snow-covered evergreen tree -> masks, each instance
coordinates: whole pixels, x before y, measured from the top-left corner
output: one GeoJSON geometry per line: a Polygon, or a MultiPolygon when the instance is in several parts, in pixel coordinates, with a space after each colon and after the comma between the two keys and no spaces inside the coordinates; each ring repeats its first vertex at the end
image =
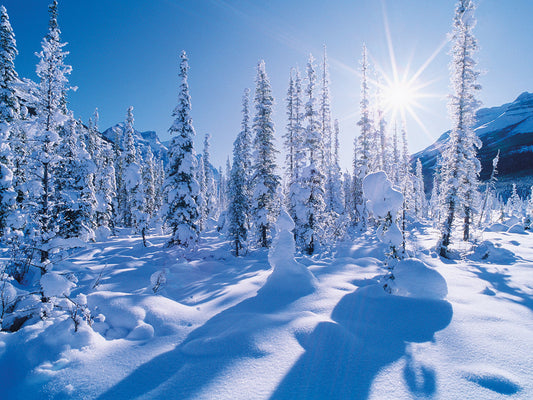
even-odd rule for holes
{"type": "Polygon", "coordinates": [[[453,89],[449,104],[449,110],[452,121],[452,129],[443,154],[443,164],[441,194],[442,198],[441,203],[443,217],[442,234],[438,244],[440,255],[446,256],[451,240],[452,230],[455,219],[459,217],[463,217],[463,240],[469,240],[471,225],[478,193],[477,189],[480,164],[476,157],[476,151],[481,145],[480,139],[475,135],[473,128],[475,113],[480,104],[474,94],[481,88],[477,81],[479,73],[476,69],[475,53],[477,49],[477,42],[472,33],[475,24],[474,11],[475,7],[472,0],[460,0],[456,7],[452,37],[452,44],[451,81],[453,89]]]}
{"type": "Polygon", "coordinates": [[[80,128],[71,115],[62,132],[62,136],[57,151],[59,160],[54,169],[55,181],[55,186],[53,204],[53,213],[58,235],[64,238],[71,238],[76,237],[86,241],[94,238],[94,229],[96,200],[92,174],[94,174],[96,168],[85,148],[85,144],[80,138],[78,133],[80,128]]]}
{"type": "Polygon", "coordinates": [[[507,206],[508,214],[511,216],[521,217],[522,215],[522,201],[519,195],[518,194],[516,183],[512,183],[512,188],[511,195],[508,200],[507,202],[507,206]]]}
{"type": "Polygon", "coordinates": [[[321,169],[322,157],[324,153],[323,140],[320,130],[320,117],[316,103],[315,91],[317,79],[312,55],[310,55],[307,67],[307,85],[305,93],[306,98],[305,111],[305,121],[306,125],[303,146],[307,158],[307,162],[299,179],[301,187],[300,199],[301,205],[297,211],[297,222],[295,232],[297,242],[305,252],[312,255],[321,240],[320,234],[323,233],[322,219],[325,206],[324,198],[325,177],[321,169]]]}
{"type": "Polygon", "coordinates": [[[360,130],[359,136],[354,139],[354,160],[353,165],[354,169],[353,180],[352,194],[354,198],[353,202],[352,219],[352,224],[365,224],[362,182],[365,176],[370,172],[371,164],[371,141],[373,133],[373,122],[371,118],[371,114],[369,100],[369,87],[368,83],[369,75],[369,68],[366,45],[363,45],[362,59],[360,63],[361,67],[361,89],[360,112],[360,118],[357,124],[360,130]]]}
{"type": "Polygon", "coordinates": [[[214,176],[210,160],[210,135],[206,134],[204,139],[203,160],[203,165],[202,165],[204,172],[205,196],[206,218],[216,218],[217,210],[217,195],[214,176]]]}
{"type": "Polygon", "coordinates": [[[369,173],[372,161],[371,150],[373,131],[373,122],[371,118],[371,113],[369,99],[369,87],[368,83],[369,75],[369,66],[367,58],[367,52],[366,45],[363,45],[363,48],[361,64],[361,89],[360,112],[360,118],[357,124],[359,126],[360,132],[358,139],[358,153],[356,156],[356,160],[357,176],[363,179],[365,175],[369,173]]]}
{"type": "Polygon", "coordinates": [[[279,210],[276,209],[276,193],[281,180],[276,171],[276,157],[277,151],[274,145],[274,126],[272,118],[273,97],[269,80],[265,68],[265,64],[263,60],[258,63],[257,70],[255,96],[254,100],[256,113],[253,122],[254,141],[253,192],[252,212],[257,239],[261,247],[269,247],[272,239],[272,229],[279,210]]]}
{"type": "Polygon", "coordinates": [[[195,133],[190,115],[191,101],[187,77],[189,68],[187,55],[184,50],[180,56],[180,63],[179,76],[181,80],[179,90],[178,103],[172,115],[176,119],[168,131],[173,136],[169,150],[169,163],[165,183],[166,205],[167,209],[166,216],[166,222],[171,229],[171,237],[168,244],[182,246],[188,248],[195,247],[199,236],[199,223],[200,211],[198,205],[199,185],[195,177],[195,173],[197,166],[193,140],[195,133]]]}
{"type": "Polygon", "coordinates": [[[248,231],[250,227],[250,192],[251,188],[248,180],[251,174],[247,169],[251,167],[250,157],[251,137],[249,123],[249,91],[246,90],[243,97],[243,116],[241,130],[234,143],[233,154],[233,161],[229,184],[229,206],[228,210],[229,226],[228,232],[232,242],[232,248],[236,256],[238,256],[246,251],[248,238],[248,231]]]}
{"type": "Polygon", "coordinates": [[[0,238],[4,238],[12,228],[17,228],[14,218],[17,194],[15,190],[13,152],[10,143],[11,133],[19,129],[18,120],[20,111],[20,107],[14,86],[18,80],[18,76],[15,70],[14,63],[14,59],[18,53],[14,34],[10,24],[8,15],[4,6],[0,6],[0,238]]]}
{"type": "Polygon", "coordinates": [[[0,8],[0,123],[11,123],[19,117],[20,109],[19,99],[16,94],[15,85],[19,80],[14,63],[15,58],[18,54],[16,43],[15,36],[10,23],[6,8],[2,5],[0,8]]]}
{"type": "Polygon", "coordinates": [[[426,203],[426,199],[424,185],[424,180],[422,170],[422,165],[420,159],[417,159],[415,169],[415,175],[413,178],[414,200],[414,212],[416,216],[419,220],[425,218],[427,208],[426,203]]]}
{"type": "Polygon", "coordinates": [[[333,133],[332,130],[331,105],[329,83],[329,68],[326,49],[324,44],[323,51],[322,69],[321,80],[321,88],[319,106],[319,118],[321,134],[322,151],[320,167],[326,178],[325,185],[325,207],[328,212],[332,212],[333,203],[332,160],[333,133]]]}
{"type": "Polygon", "coordinates": [[[342,183],[342,175],[340,167],[339,148],[339,127],[338,120],[335,120],[334,124],[333,147],[330,169],[331,173],[330,174],[329,186],[330,194],[329,199],[330,203],[329,207],[330,211],[340,215],[344,210],[344,189],[342,183]]]}
{"type": "Polygon", "coordinates": [[[53,0],[49,8],[50,15],[49,30],[42,42],[42,49],[38,56],[37,74],[40,79],[38,94],[37,113],[32,159],[31,174],[34,178],[29,190],[31,196],[28,200],[30,213],[26,227],[26,236],[29,240],[33,240],[41,253],[41,261],[45,262],[48,258],[48,251],[44,245],[55,235],[53,223],[52,205],[54,182],[53,170],[57,161],[56,151],[59,140],[58,132],[67,120],[66,93],[69,88],[67,76],[71,73],[72,68],[64,63],[64,58],[69,53],[62,51],[65,44],[60,41],[60,31],[57,21],[57,1],[53,0]]]}
{"type": "Polygon", "coordinates": [[[107,238],[114,228],[114,200],[116,197],[116,178],[114,164],[114,151],[110,148],[105,148],[100,151],[98,169],[94,179],[96,202],[95,214],[96,220],[96,236],[97,240],[107,238]]]}
{"type": "Polygon", "coordinates": [[[140,156],[137,152],[134,134],[134,126],[133,107],[129,106],[127,116],[123,133],[122,142],[121,164],[122,174],[121,178],[122,184],[120,196],[122,208],[119,211],[122,218],[123,227],[133,227],[138,233],[139,225],[139,220],[142,219],[142,180],[140,156]]]}

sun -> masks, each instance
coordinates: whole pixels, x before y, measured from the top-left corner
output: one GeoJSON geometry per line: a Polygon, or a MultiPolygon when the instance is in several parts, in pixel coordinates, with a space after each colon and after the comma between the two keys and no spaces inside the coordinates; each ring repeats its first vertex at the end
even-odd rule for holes
{"type": "Polygon", "coordinates": [[[389,109],[395,113],[404,111],[410,108],[415,104],[417,96],[416,88],[407,82],[392,82],[391,84],[384,87],[383,90],[383,101],[386,109],[389,109]]]}

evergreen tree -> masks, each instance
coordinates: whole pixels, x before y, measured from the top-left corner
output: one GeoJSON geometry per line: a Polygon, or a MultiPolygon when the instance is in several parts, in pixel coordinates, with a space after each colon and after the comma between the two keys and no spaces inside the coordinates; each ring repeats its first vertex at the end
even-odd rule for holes
{"type": "Polygon", "coordinates": [[[217,209],[217,199],[216,192],[215,181],[210,161],[210,143],[209,145],[210,135],[206,133],[204,141],[203,162],[202,166],[204,171],[205,187],[205,200],[206,214],[207,218],[215,218],[217,209]]]}
{"type": "Polygon", "coordinates": [[[265,70],[265,64],[262,59],[258,64],[257,69],[255,96],[254,100],[256,113],[253,122],[255,156],[253,169],[254,173],[253,178],[253,196],[252,211],[257,238],[261,247],[269,247],[272,239],[271,231],[278,212],[276,208],[276,194],[281,179],[276,173],[276,165],[275,161],[277,152],[274,146],[274,125],[272,119],[273,98],[270,83],[265,70]]]}
{"type": "Polygon", "coordinates": [[[86,241],[94,238],[94,216],[96,201],[92,175],[95,171],[95,166],[85,148],[85,144],[80,140],[78,123],[71,117],[62,131],[62,137],[57,150],[59,161],[54,169],[55,181],[55,187],[53,203],[53,212],[56,222],[58,235],[64,238],[71,238],[76,237],[86,241]]]}
{"type": "Polygon", "coordinates": [[[320,126],[319,115],[316,104],[316,98],[314,93],[316,85],[316,76],[313,58],[311,54],[307,66],[307,85],[305,93],[306,97],[305,112],[305,119],[306,125],[303,145],[307,158],[307,163],[302,172],[301,181],[302,192],[300,196],[303,204],[298,215],[298,224],[295,228],[295,232],[298,242],[303,250],[309,254],[313,254],[316,247],[320,242],[320,232],[323,232],[322,219],[325,206],[324,199],[324,191],[325,177],[321,169],[322,161],[322,157],[324,153],[322,142],[323,138],[320,131],[320,126]]]}
{"type": "Polygon", "coordinates": [[[229,184],[229,206],[228,210],[229,224],[229,235],[232,241],[232,247],[237,257],[247,249],[248,231],[250,224],[250,186],[248,181],[250,173],[247,169],[251,167],[250,157],[251,137],[249,123],[249,91],[246,90],[243,97],[243,112],[242,128],[234,143],[233,154],[233,160],[229,184]]]}
{"type": "Polygon", "coordinates": [[[199,215],[198,226],[200,231],[203,231],[208,217],[206,203],[207,191],[205,173],[205,169],[203,159],[203,154],[199,154],[197,157],[198,162],[195,177],[199,185],[199,192],[197,202],[200,217],[199,215]]]}
{"type": "Polygon", "coordinates": [[[176,245],[188,248],[194,247],[198,241],[199,231],[198,221],[200,216],[198,204],[199,184],[195,178],[196,162],[193,140],[195,134],[190,115],[191,102],[187,77],[189,68],[187,55],[184,50],[180,56],[181,60],[179,74],[181,81],[179,91],[178,103],[172,115],[176,119],[168,131],[173,137],[169,151],[169,164],[165,184],[166,202],[167,206],[166,221],[172,232],[168,245],[176,245]]]}
{"type": "Polygon", "coordinates": [[[511,195],[508,200],[507,203],[508,214],[511,216],[521,217],[522,215],[522,201],[519,196],[517,190],[516,183],[512,183],[512,188],[511,195]]]}
{"type": "Polygon", "coordinates": [[[438,244],[440,255],[446,256],[451,240],[453,224],[457,217],[463,216],[463,240],[469,240],[470,236],[471,219],[475,209],[480,164],[476,157],[476,149],[482,145],[473,130],[475,112],[480,104],[474,94],[481,88],[477,81],[479,73],[476,69],[476,62],[474,56],[477,49],[477,43],[472,33],[475,23],[473,13],[475,8],[472,0],[460,0],[456,7],[452,37],[453,49],[452,47],[451,79],[453,91],[449,104],[449,109],[453,124],[443,155],[443,182],[441,190],[442,195],[441,206],[444,219],[442,227],[442,235],[438,244]]]}
{"type": "Polygon", "coordinates": [[[332,212],[333,201],[332,196],[333,196],[332,157],[333,135],[332,129],[331,106],[329,83],[329,67],[327,57],[326,47],[324,44],[323,51],[322,72],[320,101],[319,104],[319,115],[321,134],[322,151],[320,167],[326,178],[325,185],[325,197],[326,209],[328,212],[332,212]]]}
{"type": "Polygon", "coordinates": [[[11,26],[7,12],[4,6],[0,6],[0,123],[5,123],[9,124],[19,118],[20,106],[16,91],[15,86],[19,79],[15,69],[14,60],[18,53],[16,46],[15,36],[11,26]]]}
{"type": "Polygon", "coordinates": [[[414,181],[414,185],[415,209],[414,211],[416,216],[419,220],[424,218],[426,213],[426,199],[424,187],[424,180],[422,170],[422,165],[420,159],[417,159],[416,163],[414,181]]]}
{"type": "Polygon", "coordinates": [[[100,153],[98,168],[98,172],[95,176],[95,186],[96,206],[95,211],[96,221],[97,237],[101,239],[107,238],[114,228],[114,200],[116,197],[116,174],[114,166],[114,153],[111,148],[105,147],[100,153]]]}
{"type": "Polygon", "coordinates": [[[137,152],[134,135],[134,126],[133,107],[129,106],[123,134],[122,143],[121,161],[122,175],[121,179],[122,185],[120,195],[123,209],[119,211],[123,219],[122,223],[126,227],[133,227],[138,232],[142,211],[142,180],[140,156],[137,152]]]}
{"type": "Polygon", "coordinates": [[[18,99],[16,95],[15,85],[18,80],[18,76],[15,70],[14,60],[18,53],[16,46],[15,36],[10,24],[8,15],[4,6],[0,6],[0,238],[5,237],[9,232],[10,228],[18,227],[14,220],[17,193],[15,189],[16,182],[13,175],[15,168],[13,161],[13,152],[10,143],[11,132],[20,129],[17,123],[20,111],[20,107],[18,99]]]}
{"type": "Polygon", "coordinates": [[[370,171],[372,161],[371,152],[373,129],[373,122],[371,118],[371,114],[369,100],[369,87],[368,83],[369,67],[367,57],[367,50],[364,44],[361,63],[361,89],[360,112],[360,119],[357,124],[361,130],[358,139],[358,143],[359,153],[356,158],[357,176],[363,179],[370,171]]]}
{"type": "Polygon", "coordinates": [[[334,125],[334,131],[333,150],[331,166],[330,182],[329,187],[331,192],[329,197],[330,203],[329,209],[336,214],[342,214],[344,210],[344,189],[342,183],[342,175],[339,163],[339,127],[338,120],[335,120],[334,125]]]}
{"type": "Polygon", "coordinates": [[[363,46],[361,65],[361,89],[360,112],[360,119],[357,124],[360,129],[360,134],[354,141],[354,168],[352,193],[354,198],[353,202],[352,219],[352,224],[365,224],[362,182],[365,176],[370,172],[371,162],[371,140],[373,133],[373,123],[371,117],[369,102],[369,90],[368,81],[369,69],[366,45],[363,46]]]}
{"type": "Polygon", "coordinates": [[[64,124],[67,119],[66,94],[68,81],[67,77],[71,72],[72,68],[64,63],[64,58],[69,53],[62,51],[65,44],[60,42],[60,31],[57,21],[57,1],[54,0],[49,7],[50,17],[48,33],[42,42],[42,49],[38,56],[37,74],[40,79],[38,97],[36,127],[36,134],[34,138],[34,149],[31,158],[33,162],[31,174],[36,177],[29,191],[32,197],[28,201],[31,205],[30,216],[26,234],[27,238],[35,241],[41,252],[41,261],[45,262],[48,258],[48,251],[45,244],[55,235],[53,223],[52,204],[54,184],[53,170],[57,159],[55,155],[59,139],[58,131],[64,124]]]}

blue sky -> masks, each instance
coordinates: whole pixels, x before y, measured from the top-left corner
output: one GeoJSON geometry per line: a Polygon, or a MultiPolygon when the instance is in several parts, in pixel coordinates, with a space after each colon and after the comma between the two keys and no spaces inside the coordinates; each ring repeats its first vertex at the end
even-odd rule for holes
{"type": "MultiPolygon", "coordinates": [[[[275,118],[279,149],[285,125],[285,99],[290,68],[297,65],[303,70],[310,52],[317,58],[321,57],[323,43],[327,45],[330,67],[333,117],[340,119],[342,167],[348,168],[351,163],[353,138],[358,132],[359,77],[356,72],[363,42],[367,44],[373,63],[386,74],[393,75],[386,30],[388,26],[398,69],[402,74],[409,64],[411,73],[419,69],[438,49],[442,48],[419,76],[419,82],[430,83],[422,91],[433,96],[419,101],[424,109],[415,109],[424,129],[413,118],[408,118],[407,125],[410,150],[415,152],[429,145],[449,127],[445,97],[449,91],[449,46],[443,45],[451,28],[455,1],[399,0],[367,1],[357,0],[336,1],[310,0],[231,1],[213,0],[112,0],[72,1],[62,0],[59,5],[59,23],[70,54],[66,61],[74,67],[70,82],[79,89],[69,97],[71,109],[84,120],[91,116],[95,107],[99,108],[101,129],[123,120],[128,106],[133,105],[137,130],[156,130],[163,140],[168,139],[167,129],[172,123],[171,112],[177,102],[178,72],[178,53],[185,48],[190,58],[190,87],[193,105],[192,115],[197,134],[197,150],[201,151],[204,134],[211,134],[212,160],[216,166],[224,164],[240,126],[241,99],[244,88],[253,88],[257,61],[264,58],[276,101],[275,118]]],[[[533,91],[533,23],[533,2],[529,0],[479,0],[475,33],[480,45],[479,66],[485,73],[480,80],[483,87],[479,97],[485,107],[512,101],[523,91],[533,91]]],[[[35,79],[36,52],[40,50],[40,42],[48,29],[47,0],[3,0],[15,32],[20,55],[16,58],[16,67],[21,76],[35,79]]]]}

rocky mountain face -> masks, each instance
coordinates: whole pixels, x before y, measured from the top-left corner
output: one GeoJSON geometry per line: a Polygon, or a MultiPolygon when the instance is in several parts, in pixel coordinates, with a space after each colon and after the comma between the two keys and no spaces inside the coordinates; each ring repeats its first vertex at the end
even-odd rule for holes
{"type": "MultiPolygon", "coordinates": [[[[498,168],[498,179],[497,188],[504,196],[510,189],[512,182],[516,183],[520,194],[525,197],[530,192],[530,188],[533,183],[533,93],[523,92],[514,102],[497,107],[479,109],[476,116],[475,131],[483,143],[477,154],[482,166],[480,177],[482,181],[486,180],[490,177],[492,170],[492,161],[499,149],[500,153],[498,168]]],[[[441,136],[435,143],[412,156],[413,164],[418,158],[422,161],[426,191],[431,192],[433,175],[438,158],[449,135],[449,131],[441,136]]]]}

